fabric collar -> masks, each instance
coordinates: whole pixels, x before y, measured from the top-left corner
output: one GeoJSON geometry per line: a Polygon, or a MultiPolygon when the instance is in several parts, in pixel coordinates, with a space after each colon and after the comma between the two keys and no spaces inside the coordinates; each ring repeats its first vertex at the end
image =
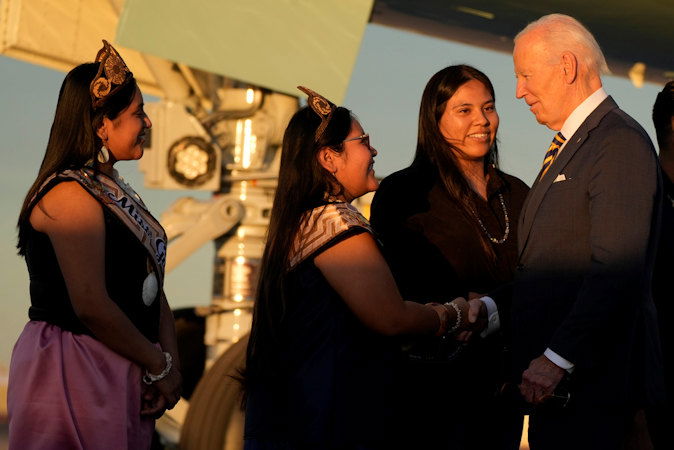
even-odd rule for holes
{"type": "Polygon", "coordinates": [[[302,217],[299,229],[294,239],[288,259],[290,271],[311,256],[316,254],[328,243],[336,237],[354,227],[362,228],[374,235],[373,231],[369,223],[352,204],[344,202],[328,203],[308,211],[302,217]]]}
{"type": "Polygon", "coordinates": [[[560,131],[567,141],[560,147],[560,152],[566,145],[566,144],[591,113],[609,96],[601,86],[600,88],[593,93],[577,106],[564,123],[560,131]]]}

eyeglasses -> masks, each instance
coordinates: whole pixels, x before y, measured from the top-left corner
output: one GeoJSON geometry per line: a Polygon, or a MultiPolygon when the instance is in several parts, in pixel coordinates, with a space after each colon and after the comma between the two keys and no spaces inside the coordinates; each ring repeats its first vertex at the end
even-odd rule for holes
{"type": "Polygon", "coordinates": [[[371,148],[369,138],[369,134],[365,133],[365,134],[344,140],[343,143],[345,143],[351,141],[362,140],[362,143],[368,147],[369,148],[371,148]]]}

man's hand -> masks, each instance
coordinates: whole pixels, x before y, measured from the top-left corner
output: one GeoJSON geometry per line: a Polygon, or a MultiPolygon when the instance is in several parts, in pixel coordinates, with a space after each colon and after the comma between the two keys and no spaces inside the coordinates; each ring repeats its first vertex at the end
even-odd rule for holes
{"type": "Polygon", "coordinates": [[[523,373],[522,378],[522,382],[519,387],[521,394],[528,403],[538,404],[543,402],[553,394],[554,390],[565,374],[565,370],[556,365],[543,355],[531,361],[530,366],[523,373]]]}
{"type": "Polygon", "coordinates": [[[484,294],[479,293],[471,291],[470,291],[468,295],[468,300],[478,299],[484,296],[484,294]]]}
{"type": "Polygon", "coordinates": [[[487,322],[487,309],[485,304],[478,298],[474,298],[468,301],[469,305],[468,320],[469,323],[473,324],[471,328],[472,331],[481,331],[486,326],[487,322]]]}
{"type": "Polygon", "coordinates": [[[481,295],[471,292],[469,296],[471,299],[468,301],[469,307],[467,319],[466,330],[461,332],[456,336],[456,340],[466,342],[470,340],[474,333],[479,333],[486,327],[488,322],[487,313],[487,309],[484,303],[480,299],[481,295]]]}

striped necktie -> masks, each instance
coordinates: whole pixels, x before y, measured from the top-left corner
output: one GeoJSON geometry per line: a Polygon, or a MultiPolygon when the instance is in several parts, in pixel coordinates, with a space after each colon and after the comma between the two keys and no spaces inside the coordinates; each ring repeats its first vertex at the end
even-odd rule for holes
{"type": "Polygon", "coordinates": [[[559,150],[566,140],[566,138],[559,131],[553,139],[551,144],[545,155],[544,161],[543,162],[541,174],[539,179],[542,179],[548,170],[550,166],[554,161],[559,151],[559,150]]]}

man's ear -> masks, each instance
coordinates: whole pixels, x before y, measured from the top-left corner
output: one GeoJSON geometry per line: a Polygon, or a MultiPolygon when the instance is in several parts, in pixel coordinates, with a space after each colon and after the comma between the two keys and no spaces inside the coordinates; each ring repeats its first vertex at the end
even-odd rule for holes
{"type": "Polygon", "coordinates": [[[572,52],[566,51],[562,53],[561,61],[564,74],[564,78],[567,84],[572,84],[576,80],[578,73],[578,62],[576,56],[572,52]]]}
{"type": "Polygon", "coordinates": [[[320,165],[329,172],[334,174],[337,170],[336,161],[338,154],[333,150],[326,146],[319,149],[316,156],[320,165]]]}

